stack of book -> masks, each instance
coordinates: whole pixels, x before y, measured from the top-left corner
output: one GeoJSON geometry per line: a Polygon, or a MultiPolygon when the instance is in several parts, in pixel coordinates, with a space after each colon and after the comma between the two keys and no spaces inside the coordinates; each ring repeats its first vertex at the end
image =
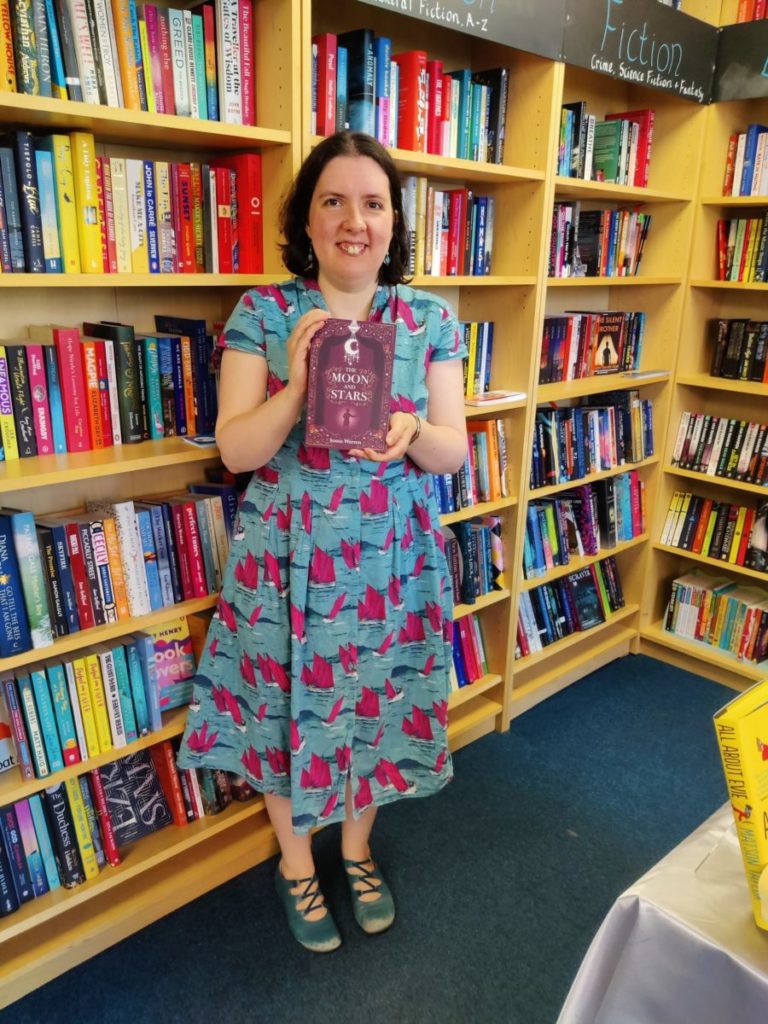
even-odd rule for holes
{"type": "Polygon", "coordinates": [[[464,464],[456,474],[434,475],[435,491],[441,513],[450,513],[485,502],[497,501],[509,495],[507,448],[504,419],[484,419],[468,422],[468,453],[464,464]]]}
{"type": "Polygon", "coordinates": [[[674,579],[664,621],[664,630],[686,639],[698,641],[741,660],[760,663],[768,657],[768,591],[758,587],[738,585],[728,577],[718,577],[698,570],[674,579]]]}
{"type": "Polygon", "coordinates": [[[157,334],[136,334],[132,326],[109,323],[84,323],[82,332],[76,328],[30,327],[30,339],[0,347],[0,442],[5,460],[106,448],[176,435],[212,434],[217,412],[216,380],[212,361],[214,337],[207,332],[205,321],[157,316],[157,334]]]}
{"type": "Polygon", "coordinates": [[[768,383],[768,321],[729,318],[720,318],[709,321],[709,327],[713,348],[712,360],[710,372],[712,376],[740,380],[768,383]]]}
{"type": "Polygon", "coordinates": [[[550,277],[615,277],[636,276],[639,271],[645,243],[652,219],[650,214],[627,209],[581,210],[580,202],[555,202],[553,211],[548,273],[550,277]]]}
{"type": "Polygon", "coordinates": [[[717,268],[718,280],[763,283],[768,281],[768,212],[761,217],[720,218],[717,222],[716,241],[717,268]]]}
{"type": "Polygon", "coordinates": [[[55,638],[112,622],[130,622],[135,617],[218,592],[227,558],[237,500],[234,487],[203,484],[191,486],[199,493],[183,492],[149,496],[143,501],[93,502],[84,511],[35,517],[31,512],[0,508],[0,619],[4,625],[0,636],[0,656],[5,657],[50,646],[55,638]]]}
{"type": "Polygon", "coordinates": [[[768,18],[768,8],[766,4],[766,0],[739,0],[736,23],[760,20],[768,18]]]}
{"type": "Polygon", "coordinates": [[[562,105],[561,114],[557,174],[563,176],[641,187],[648,186],[648,179],[655,113],[652,108],[607,114],[602,121],[587,113],[587,101],[577,101],[562,105]]]}
{"type": "Polygon", "coordinates": [[[451,676],[451,688],[456,689],[472,684],[488,673],[488,666],[486,652],[479,621],[475,614],[471,613],[458,619],[454,624],[452,645],[453,661],[451,676]]]}
{"type": "Polygon", "coordinates": [[[503,163],[509,72],[505,66],[477,72],[465,68],[448,72],[440,59],[430,59],[426,51],[414,50],[393,55],[391,38],[376,36],[371,29],[363,28],[337,35],[326,33],[312,38],[312,133],[326,135],[346,128],[372,135],[384,146],[477,161],[503,163]]]}
{"type": "Polygon", "coordinates": [[[484,516],[453,524],[444,530],[445,551],[451,576],[454,603],[474,604],[478,597],[506,587],[504,571],[504,554],[501,539],[501,520],[495,516],[484,516]]]}
{"type": "Polygon", "coordinates": [[[684,411],[681,416],[672,456],[672,465],[688,470],[754,484],[764,485],[768,480],[768,424],[734,419],[707,414],[684,411]]]}
{"type": "Polygon", "coordinates": [[[215,4],[197,2],[188,8],[173,8],[152,4],[137,4],[132,0],[95,0],[86,4],[69,4],[60,0],[49,3],[13,3],[3,0],[0,4],[0,80],[6,90],[47,97],[247,125],[255,124],[254,12],[252,0],[217,0],[215,4]]]}
{"type": "Polygon", "coordinates": [[[760,501],[755,508],[725,501],[718,501],[685,491],[674,491],[660,536],[660,543],[761,572],[768,572],[768,500],[760,501]]]}
{"type": "Polygon", "coordinates": [[[754,123],[749,125],[745,132],[733,132],[729,138],[723,186],[723,196],[756,196],[768,194],[768,126],[754,123]]]}
{"type": "Polygon", "coordinates": [[[465,188],[441,189],[429,185],[426,177],[406,175],[402,184],[404,216],[409,238],[409,273],[429,276],[486,275],[491,274],[495,209],[495,201],[493,195],[475,195],[472,189],[465,188]]]}
{"type": "Polygon", "coordinates": [[[617,567],[613,556],[609,557],[551,582],[520,593],[515,658],[525,657],[576,632],[589,630],[605,621],[625,604],[617,567]]]}
{"type": "Polygon", "coordinates": [[[465,398],[471,398],[488,393],[491,385],[494,323],[489,321],[460,322],[468,355],[463,364],[465,398]]]}
{"type": "Polygon", "coordinates": [[[149,160],[97,154],[94,137],[85,131],[34,138],[29,131],[18,130],[0,140],[0,265],[3,273],[262,273],[263,265],[261,202],[261,159],[258,153],[241,153],[217,157],[208,163],[149,160]]]}
{"type": "Polygon", "coordinates": [[[539,384],[573,380],[601,374],[639,369],[645,326],[645,312],[599,311],[576,311],[567,313],[545,315],[539,374],[539,384]]]}

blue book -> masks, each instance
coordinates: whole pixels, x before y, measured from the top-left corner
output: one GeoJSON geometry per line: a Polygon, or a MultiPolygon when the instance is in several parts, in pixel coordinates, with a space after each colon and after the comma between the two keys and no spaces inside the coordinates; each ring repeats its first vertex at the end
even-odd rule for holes
{"type": "Polygon", "coordinates": [[[19,203],[21,212],[21,222],[26,262],[26,273],[46,273],[40,207],[40,199],[33,138],[30,132],[23,130],[16,130],[9,135],[15,156],[19,203]]]}
{"type": "Polygon", "coordinates": [[[48,31],[52,95],[60,99],[75,98],[69,96],[58,24],[54,8],[53,0],[44,0],[45,17],[48,31]]]}
{"type": "Polygon", "coordinates": [[[170,337],[165,335],[158,335],[157,339],[158,359],[158,365],[162,413],[165,436],[174,436],[176,432],[175,399],[171,341],[170,337]]]}
{"type": "Polygon", "coordinates": [[[185,395],[181,337],[171,335],[166,338],[170,344],[171,356],[171,369],[173,385],[174,414],[176,434],[180,436],[188,434],[185,395]]]}
{"type": "Polygon", "coordinates": [[[131,28],[135,68],[141,108],[142,111],[148,111],[148,103],[146,83],[140,39],[137,10],[135,0],[128,0],[131,28]]]}
{"type": "Polygon", "coordinates": [[[768,131],[768,126],[753,123],[747,127],[741,180],[739,191],[739,196],[750,196],[752,192],[752,182],[754,171],[755,158],[759,139],[762,134],[768,131]]]}
{"type": "Polygon", "coordinates": [[[337,67],[336,90],[336,130],[341,131],[349,128],[348,106],[348,52],[345,46],[337,46],[337,67]]]}
{"type": "Polygon", "coordinates": [[[0,834],[0,918],[7,916],[19,908],[19,901],[17,896],[9,859],[0,834]]]}
{"type": "Polygon", "coordinates": [[[161,728],[162,722],[159,699],[159,686],[155,661],[155,654],[154,639],[149,633],[143,632],[132,633],[132,638],[138,652],[148,711],[151,731],[156,731],[161,728]]]}
{"type": "MultiPolygon", "coordinates": [[[[13,537],[13,545],[18,563],[19,575],[33,648],[49,647],[53,642],[53,638],[50,615],[48,609],[44,574],[34,517],[31,512],[6,508],[0,520],[8,519],[13,537]]],[[[0,524],[0,533],[4,529],[0,524]]]]}
{"type": "Polygon", "coordinates": [[[468,682],[468,678],[464,661],[463,652],[462,652],[458,628],[454,628],[453,632],[452,645],[453,662],[459,687],[467,686],[468,682]]]}
{"type": "Polygon", "coordinates": [[[374,137],[376,132],[375,111],[374,50],[374,34],[371,29],[361,28],[338,35],[338,45],[347,49],[347,79],[348,117],[350,130],[363,132],[374,137]]]}
{"type": "Polygon", "coordinates": [[[27,798],[29,806],[49,890],[53,891],[61,886],[60,880],[40,795],[36,793],[27,798]]]}
{"type": "Polygon", "coordinates": [[[192,493],[219,495],[221,499],[224,513],[225,526],[231,543],[238,506],[238,496],[236,488],[229,484],[212,482],[197,484],[190,484],[187,489],[192,493]]]}
{"type": "Polygon", "coordinates": [[[63,273],[63,264],[60,242],[53,168],[53,157],[49,151],[38,149],[34,152],[38,182],[45,269],[49,273],[63,273]]]}
{"type": "Polygon", "coordinates": [[[66,675],[63,665],[58,662],[47,662],[45,668],[63,760],[65,765],[77,764],[81,761],[75,722],[71,705],[66,675]]]}
{"type": "Polygon", "coordinates": [[[45,670],[42,665],[36,664],[29,667],[29,676],[32,687],[49,768],[52,773],[64,769],[64,763],[51,694],[45,670]]]}
{"type": "Polygon", "coordinates": [[[392,49],[392,43],[390,38],[382,36],[375,38],[374,44],[375,60],[375,116],[376,138],[383,146],[388,146],[391,126],[390,68],[392,49]]]}
{"type": "Polygon", "coordinates": [[[136,521],[138,526],[142,549],[151,607],[153,611],[163,608],[164,604],[157,563],[157,556],[150,514],[148,508],[138,503],[134,503],[136,521]]]}
{"type": "Polygon", "coordinates": [[[150,731],[151,725],[140,658],[137,645],[133,641],[122,645],[127,663],[138,734],[145,735],[150,731]]]}
{"type": "Polygon", "coordinates": [[[53,541],[53,547],[56,563],[56,567],[69,633],[80,631],[80,625],[75,588],[70,565],[68,543],[64,524],[55,518],[41,517],[36,520],[38,526],[50,531],[53,541]]]}
{"type": "Polygon", "coordinates": [[[472,88],[472,72],[469,68],[450,72],[452,79],[459,84],[459,102],[457,148],[456,156],[461,159],[470,159],[471,92],[472,88]]]}
{"type": "Polygon", "coordinates": [[[10,243],[3,180],[2,173],[0,173],[0,268],[3,273],[11,273],[13,269],[12,265],[10,243]]]}
{"type": "Polygon", "coordinates": [[[34,899],[34,891],[25,856],[16,813],[12,804],[0,809],[0,842],[3,844],[8,861],[18,903],[22,904],[34,899]]]}
{"type": "Polygon", "coordinates": [[[12,272],[25,272],[26,264],[22,229],[21,210],[13,150],[8,146],[0,146],[0,173],[2,177],[6,219],[12,267],[12,272]]]}
{"type": "MultiPolygon", "coordinates": [[[[203,16],[198,14],[192,14],[193,59],[197,83],[198,109],[198,118],[209,120],[208,103],[209,90],[206,77],[206,67],[203,16]]],[[[187,60],[191,59],[187,54],[187,60]]]]}
{"type": "Polygon", "coordinates": [[[160,273],[159,244],[158,240],[156,196],[154,170],[154,162],[150,160],[143,160],[143,172],[145,199],[145,210],[147,234],[149,269],[150,273],[160,273]]]}
{"type": "Polygon", "coordinates": [[[158,344],[156,337],[142,334],[136,334],[137,347],[141,352],[143,359],[145,393],[149,433],[150,439],[161,439],[164,435],[160,381],[158,344]]]}
{"type": "Polygon", "coordinates": [[[14,803],[13,807],[15,811],[24,854],[35,897],[44,895],[49,889],[44,865],[28,800],[23,799],[14,803]]]}
{"type": "Polygon", "coordinates": [[[483,94],[486,87],[474,82],[470,82],[470,117],[469,140],[469,157],[473,160],[477,161],[481,159],[481,137],[484,126],[482,116],[483,94]]]}
{"type": "Polygon", "coordinates": [[[123,722],[127,743],[131,743],[138,738],[139,732],[132,698],[130,677],[125,649],[122,645],[118,644],[111,649],[123,722]]]}
{"type": "Polygon", "coordinates": [[[149,504],[145,506],[150,516],[156,554],[156,562],[162,598],[164,608],[176,604],[171,576],[171,572],[163,511],[162,506],[149,504]]]}
{"type": "Polygon", "coordinates": [[[15,551],[10,518],[5,515],[0,515],[0,657],[7,658],[28,650],[32,647],[31,637],[25,605],[18,562],[15,551]]]}
{"type": "Polygon", "coordinates": [[[63,454],[67,452],[60,378],[56,350],[53,345],[43,345],[45,363],[49,405],[51,415],[52,433],[54,452],[58,454],[63,454]]]}
{"type": "MultiPolygon", "coordinates": [[[[200,319],[163,315],[155,315],[155,326],[157,331],[165,334],[189,337],[192,355],[192,371],[197,402],[196,420],[193,433],[202,434],[212,434],[215,428],[216,414],[215,391],[215,381],[210,372],[209,359],[209,349],[206,323],[204,319],[200,319]]],[[[191,424],[187,424],[188,432],[192,433],[193,429],[191,424]]]]}
{"type": "Polygon", "coordinates": [[[484,270],[487,210],[488,202],[487,196],[477,196],[474,203],[473,250],[474,255],[471,273],[475,275],[484,275],[484,270]]]}
{"type": "Polygon", "coordinates": [[[29,674],[17,674],[16,680],[18,688],[19,700],[28,739],[30,753],[36,777],[45,779],[50,773],[46,753],[43,734],[34,698],[34,692],[29,674]]]}

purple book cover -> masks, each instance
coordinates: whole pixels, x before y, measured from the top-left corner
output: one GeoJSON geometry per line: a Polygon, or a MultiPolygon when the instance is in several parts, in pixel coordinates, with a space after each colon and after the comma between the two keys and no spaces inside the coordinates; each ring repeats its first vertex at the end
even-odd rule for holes
{"type": "Polygon", "coordinates": [[[310,446],[341,449],[366,448],[385,452],[389,420],[390,396],[395,346],[396,326],[392,325],[329,318],[313,337],[310,353],[306,442],[310,446]]]}

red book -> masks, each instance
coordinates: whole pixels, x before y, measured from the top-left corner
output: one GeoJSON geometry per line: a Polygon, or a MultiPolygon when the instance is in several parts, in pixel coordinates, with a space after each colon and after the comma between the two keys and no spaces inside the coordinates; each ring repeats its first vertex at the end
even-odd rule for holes
{"type": "Polygon", "coordinates": [[[456,625],[459,631],[460,643],[469,682],[475,682],[482,674],[479,664],[477,660],[470,632],[469,624],[466,616],[457,620],[456,625]]]}
{"type": "Polygon", "coordinates": [[[732,192],[735,166],[735,158],[738,142],[738,132],[734,132],[729,137],[724,176],[722,194],[725,196],[731,196],[732,192]]]}
{"type": "Polygon", "coordinates": [[[259,153],[239,153],[230,155],[217,157],[214,166],[227,167],[236,172],[236,219],[238,250],[238,263],[239,273],[263,274],[263,247],[262,180],[261,157],[259,153]]]}
{"type": "Polygon", "coordinates": [[[97,196],[99,215],[99,224],[101,236],[102,262],[104,273],[109,273],[109,262],[107,236],[106,211],[104,191],[104,182],[103,165],[105,157],[96,156],[96,172],[97,196]]]}
{"type": "Polygon", "coordinates": [[[177,272],[195,272],[195,242],[193,216],[191,170],[190,163],[172,163],[171,168],[172,198],[172,206],[177,244],[177,272]]]}
{"type": "Polygon", "coordinates": [[[87,412],[91,436],[94,448],[99,449],[112,445],[111,428],[105,433],[100,391],[99,372],[96,339],[81,338],[80,342],[82,347],[87,401],[87,412]]]}
{"type": "Polygon", "coordinates": [[[79,528],[77,522],[65,522],[64,527],[67,539],[67,545],[80,625],[83,630],[91,628],[96,625],[90,594],[90,589],[81,542],[79,528]]]}
{"type": "Polygon", "coordinates": [[[744,566],[750,536],[755,516],[755,508],[748,508],[744,520],[742,533],[736,557],[736,565],[744,566]]]}
{"type": "Polygon", "coordinates": [[[310,352],[306,433],[306,443],[310,446],[341,449],[362,448],[385,451],[390,409],[390,395],[396,332],[395,325],[353,321],[332,318],[324,322],[314,336],[310,352]]]}
{"type": "Polygon", "coordinates": [[[450,196],[448,238],[448,247],[446,271],[447,275],[452,276],[460,274],[462,267],[463,248],[464,238],[463,234],[466,229],[466,213],[467,189],[455,189],[445,194],[450,196]]]}
{"type": "Polygon", "coordinates": [[[166,113],[176,114],[171,46],[168,12],[165,8],[160,7],[156,9],[162,85],[163,99],[166,113]]]}
{"type": "Polygon", "coordinates": [[[150,746],[149,752],[162,789],[172,814],[174,822],[177,826],[184,826],[188,824],[185,803],[172,746],[168,739],[161,743],[150,746]]]}
{"type": "Polygon", "coordinates": [[[178,502],[182,510],[182,519],[187,545],[187,551],[194,597],[205,597],[208,593],[208,589],[203,558],[195,501],[179,498],[178,502]]]}
{"type": "Polygon", "coordinates": [[[48,392],[43,349],[41,344],[25,344],[27,370],[34,427],[38,455],[52,454],[54,450],[53,444],[51,416],[48,398],[48,392]]]}
{"type": "Polygon", "coordinates": [[[205,272],[204,210],[203,205],[202,170],[201,165],[197,162],[191,162],[190,167],[191,195],[192,205],[192,217],[194,241],[194,250],[195,272],[201,273],[205,272]]]}
{"type": "Polygon", "coordinates": [[[394,55],[392,59],[398,64],[400,71],[398,105],[398,123],[397,144],[398,148],[421,152],[427,152],[427,109],[428,105],[427,86],[427,55],[425,51],[416,50],[394,55]]]}
{"type": "Polygon", "coordinates": [[[336,107],[337,45],[337,38],[335,34],[328,33],[313,36],[312,43],[317,49],[317,97],[316,130],[318,135],[326,136],[335,133],[336,107]]]}
{"type": "Polygon", "coordinates": [[[121,863],[121,858],[118,848],[113,825],[110,815],[103,782],[97,768],[89,771],[89,782],[95,811],[97,816],[105,858],[109,864],[115,866],[121,863]]]}
{"type": "Polygon", "coordinates": [[[241,108],[243,125],[255,125],[255,85],[253,55],[253,5],[252,0],[239,0],[238,6],[239,16],[240,45],[241,89],[241,108]]]}
{"type": "Polygon", "coordinates": [[[219,261],[219,272],[223,274],[233,273],[231,186],[230,173],[228,167],[218,166],[215,169],[216,182],[217,226],[217,238],[219,261]]]}
{"type": "Polygon", "coordinates": [[[443,114],[443,62],[439,60],[429,60],[426,65],[428,78],[427,144],[427,152],[438,156],[441,152],[441,125],[443,114]]]}
{"type": "Polygon", "coordinates": [[[52,333],[57,354],[67,446],[68,452],[86,451],[92,448],[88,416],[88,400],[79,330],[75,328],[54,328],[52,333]]]}
{"type": "Polygon", "coordinates": [[[713,505],[713,499],[705,499],[700,509],[690,549],[692,553],[700,554],[701,552],[706,531],[713,505]]]}
{"type": "Polygon", "coordinates": [[[634,179],[632,184],[636,186],[647,187],[649,175],[652,136],[655,117],[655,112],[652,107],[640,110],[619,112],[607,114],[604,120],[625,120],[638,123],[639,131],[634,179]]]}

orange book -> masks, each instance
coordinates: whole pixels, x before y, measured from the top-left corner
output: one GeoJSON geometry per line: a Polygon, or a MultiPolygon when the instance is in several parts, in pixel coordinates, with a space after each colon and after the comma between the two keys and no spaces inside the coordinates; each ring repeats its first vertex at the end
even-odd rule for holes
{"type": "Polygon", "coordinates": [[[150,747],[149,752],[162,789],[168,803],[175,825],[184,827],[188,822],[183,794],[176,764],[174,752],[170,741],[166,740],[150,747]]]}
{"type": "Polygon", "coordinates": [[[126,586],[122,563],[115,519],[109,515],[103,519],[104,536],[107,549],[114,600],[119,621],[129,621],[131,617],[129,606],[126,586]]]}
{"type": "Polygon", "coordinates": [[[701,507],[692,541],[691,548],[692,553],[700,553],[701,551],[713,503],[712,499],[705,499],[701,507]]]}
{"type": "Polygon", "coordinates": [[[86,403],[91,440],[94,449],[106,448],[106,440],[104,436],[96,345],[94,339],[88,339],[80,338],[83,351],[83,364],[85,373],[86,403]]]}
{"type": "Polygon", "coordinates": [[[131,6],[128,0],[111,0],[117,56],[119,65],[123,95],[123,107],[137,111],[142,109],[141,98],[138,82],[139,69],[136,61],[131,16],[131,6]]]}

